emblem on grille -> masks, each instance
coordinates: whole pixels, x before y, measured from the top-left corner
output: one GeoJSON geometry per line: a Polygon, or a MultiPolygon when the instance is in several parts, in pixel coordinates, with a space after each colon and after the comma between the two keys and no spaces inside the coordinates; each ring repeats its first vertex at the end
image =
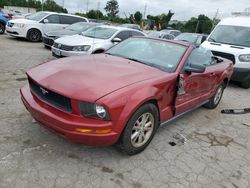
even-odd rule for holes
{"type": "Polygon", "coordinates": [[[43,94],[44,95],[45,95],[49,93],[48,91],[41,87],[40,88],[40,89],[43,94]]]}

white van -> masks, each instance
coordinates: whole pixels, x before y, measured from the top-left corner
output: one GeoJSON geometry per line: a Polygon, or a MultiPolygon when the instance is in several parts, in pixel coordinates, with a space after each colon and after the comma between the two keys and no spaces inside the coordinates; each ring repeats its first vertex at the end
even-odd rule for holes
{"type": "Polygon", "coordinates": [[[70,25],[77,22],[88,22],[88,19],[79,16],[67,14],[51,12],[47,12],[43,11],[45,12],[39,12],[32,14],[24,19],[15,19],[8,21],[7,25],[6,26],[6,33],[11,36],[18,37],[26,38],[30,41],[33,42],[37,42],[41,40],[45,32],[53,31],[56,30],[61,29],[66,26],[70,25]]]}
{"type": "Polygon", "coordinates": [[[231,80],[241,83],[242,87],[246,88],[250,88],[250,16],[240,16],[238,17],[231,17],[223,19],[214,29],[209,36],[205,42],[203,42],[201,46],[208,49],[212,51],[214,55],[223,57],[231,60],[234,64],[234,72],[231,80]]]}

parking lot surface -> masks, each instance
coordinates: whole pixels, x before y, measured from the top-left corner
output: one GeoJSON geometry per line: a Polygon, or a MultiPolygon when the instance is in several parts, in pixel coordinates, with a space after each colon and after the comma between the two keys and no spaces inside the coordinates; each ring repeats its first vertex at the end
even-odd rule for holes
{"type": "Polygon", "coordinates": [[[16,39],[1,34],[0,39],[0,188],[25,187],[35,188],[44,187],[77,187],[130,187],[134,188],[147,187],[188,187],[197,188],[201,187],[214,188],[220,187],[233,188],[245,188],[250,187],[250,114],[240,115],[224,115],[219,112],[225,108],[239,108],[250,107],[250,90],[246,90],[232,84],[226,89],[221,102],[217,109],[211,110],[200,108],[169,124],[159,129],[149,147],[143,152],[135,156],[127,156],[117,151],[115,147],[92,147],[74,144],[49,132],[34,122],[20,100],[19,89],[27,82],[25,72],[29,68],[52,59],[51,52],[43,47],[42,43],[31,43],[24,40],[16,39]],[[176,133],[180,133],[188,139],[184,145],[173,137],[176,133]],[[176,145],[172,146],[168,143],[173,141],[176,145]]]}

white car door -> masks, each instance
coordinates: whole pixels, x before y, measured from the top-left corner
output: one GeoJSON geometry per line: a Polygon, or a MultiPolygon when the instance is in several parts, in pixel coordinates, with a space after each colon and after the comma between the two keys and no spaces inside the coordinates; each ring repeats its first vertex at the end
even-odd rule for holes
{"type": "Polygon", "coordinates": [[[43,33],[47,33],[48,32],[57,30],[61,29],[66,26],[68,25],[61,24],[59,15],[55,14],[53,14],[48,16],[42,20],[43,25],[42,30],[43,28],[43,33]]]}

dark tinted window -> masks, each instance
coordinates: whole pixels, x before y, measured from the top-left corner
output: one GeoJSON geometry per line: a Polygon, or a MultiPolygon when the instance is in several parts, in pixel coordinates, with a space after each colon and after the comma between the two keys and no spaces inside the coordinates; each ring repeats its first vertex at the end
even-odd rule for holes
{"type": "Polygon", "coordinates": [[[61,23],[62,24],[72,24],[78,22],[86,22],[86,20],[82,18],[70,16],[62,15],[60,15],[61,23]]]}
{"type": "Polygon", "coordinates": [[[48,20],[48,23],[55,24],[60,24],[59,16],[57,15],[51,15],[45,18],[46,19],[48,20]]]}
{"type": "Polygon", "coordinates": [[[130,37],[130,31],[121,31],[121,32],[117,34],[114,38],[120,38],[122,41],[125,40],[130,37]]]}
{"type": "Polygon", "coordinates": [[[131,31],[131,35],[134,36],[144,36],[141,32],[133,31],[131,31]]]}

